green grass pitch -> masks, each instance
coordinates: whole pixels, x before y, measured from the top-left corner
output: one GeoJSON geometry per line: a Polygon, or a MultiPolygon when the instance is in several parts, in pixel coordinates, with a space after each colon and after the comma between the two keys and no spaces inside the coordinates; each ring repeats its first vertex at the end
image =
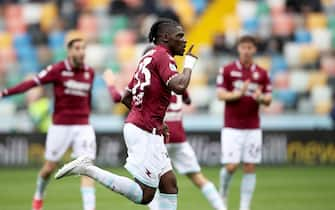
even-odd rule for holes
{"type": "MultiPolygon", "coordinates": [[[[335,210],[335,167],[320,167],[270,166],[263,166],[258,168],[257,173],[257,185],[252,205],[252,210],[335,210]]],[[[37,169],[10,169],[0,168],[0,210],[26,210],[31,209],[31,199],[34,191],[37,169]]],[[[45,203],[44,210],[81,210],[81,199],[79,191],[79,177],[70,177],[57,181],[53,179],[48,187],[45,203]]],[[[199,190],[197,190],[185,176],[178,176],[178,183],[180,192],[179,197],[178,210],[210,210],[211,208],[199,190]]],[[[138,206],[99,185],[97,186],[97,210],[143,210],[148,208],[142,206],[138,206]]],[[[229,205],[229,210],[238,210],[239,196],[239,188],[241,177],[241,169],[234,177],[230,190],[229,205]]],[[[219,168],[203,168],[204,174],[217,185],[218,181],[219,168]]],[[[127,174],[126,170],[120,169],[110,169],[119,174],[127,174]]]]}

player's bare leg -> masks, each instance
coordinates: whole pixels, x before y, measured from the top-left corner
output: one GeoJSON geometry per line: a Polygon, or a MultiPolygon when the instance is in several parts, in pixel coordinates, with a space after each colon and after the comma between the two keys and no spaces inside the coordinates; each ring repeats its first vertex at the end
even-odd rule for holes
{"type": "Polygon", "coordinates": [[[202,192],[213,208],[217,210],[226,210],[226,207],[221,198],[220,195],[212,182],[210,182],[201,172],[197,172],[195,173],[191,173],[187,174],[187,176],[202,192]]]}
{"type": "Polygon", "coordinates": [[[240,210],[248,210],[250,209],[250,205],[253,193],[255,189],[256,183],[255,164],[249,163],[244,163],[243,166],[243,170],[244,174],[242,179],[241,188],[241,189],[240,210]]]}
{"type": "Polygon", "coordinates": [[[177,208],[177,195],[178,191],[177,184],[177,180],[175,175],[173,171],[169,171],[163,175],[160,180],[159,185],[159,209],[162,210],[176,210],[177,208]]]}
{"type": "Polygon", "coordinates": [[[90,158],[83,156],[65,165],[56,173],[55,178],[58,179],[62,178],[66,176],[77,175],[84,175],[89,177],[97,181],[109,189],[124,196],[135,203],[140,204],[147,204],[153,199],[156,189],[147,186],[143,184],[136,180],[134,181],[126,177],[120,176],[110,172],[102,169],[96,166],[94,166],[90,158]]]}
{"type": "Polygon", "coordinates": [[[81,190],[83,205],[83,209],[86,210],[95,210],[96,201],[95,194],[94,180],[86,176],[82,176],[81,179],[81,190]]]}
{"type": "Polygon", "coordinates": [[[238,167],[238,164],[237,164],[227,163],[229,164],[225,164],[224,168],[223,166],[220,172],[220,190],[219,190],[222,197],[223,201],[225,205],[226,206],[227,206],[227,202],[228,192],[231,181],[231,179],[234,173],[238,167]]]}
{"type": "Polygon", "coordinates": [[[35,193],[33,198],[32,207],[33,210],[41,210],[43,206],[43,202],[44,192],[47,185],[49,181],[50,176],[56,168],[58,163],[50,161],[45,161],[45,162],[38,175],[37,180],[35,193]]]}

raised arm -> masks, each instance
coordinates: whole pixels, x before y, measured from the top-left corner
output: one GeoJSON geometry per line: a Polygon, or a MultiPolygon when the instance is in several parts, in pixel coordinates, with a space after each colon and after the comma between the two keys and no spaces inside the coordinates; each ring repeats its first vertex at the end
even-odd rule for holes
{"type": "Polygon", "coordinates": [[[0,95],[3,97],[12,95],[22,93],[32,88],[42,84],[46,84],[55,81],[56,77],[56,70],[53,66],[49,65],[46,69],[43,70],[37,75],[32,79],[29,79],[13,87],[6,89],[3,90],[0,95]]]}
{"type": "Polygon", "coordinates": [[[22,93],[34,87],[38,86],[38,84],[34,79],[30,79],[25,81],[24,81],[13,87],[6,89],[5,89],[0,93],[0,97],[4,97],[13,95],[17,94],[22,93]]]}
{"type": "Polygon", "coordinates": [[[169,89],[178,94],[183,94],[187,88],[189,84],[191,77],[192,69],[193,69],[198,58],[194,55],[192,54],[192,50],[194,46],[193,44],[189,49],[186,55],[185,59],[183,72],[172,77],[168,84],[169,89]]]}
{"type": "Polygon", "coordinates": [[[115,76],[112,72],[112,71],[107,69],[104,73],[103,76],[103,78],[108,87],[108,90],[112,99],[115,102],[113,103],[117,103],[121,102],[122,96],[120,92],[116,89],[115,84],[115,76]]]}

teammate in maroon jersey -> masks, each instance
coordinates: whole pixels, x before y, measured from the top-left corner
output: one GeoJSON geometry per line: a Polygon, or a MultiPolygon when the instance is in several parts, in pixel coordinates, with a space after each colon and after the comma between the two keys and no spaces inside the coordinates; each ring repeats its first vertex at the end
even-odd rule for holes
{"type": "MultiPolygon", "coordinates": [[[[178,173],[186,175],[202,192],[213,208],[217,210],[224,210],[226,209],[220,195],[216,189],[213,183],[208,180],[202,173],[195,154],[190,144],[186,140],[186,136],[182,120],[182,109],[183,103],[187,105],[191,104],[191,100],[187,91],[185,91],[184,94],[180,95],[173,93],[170,99],[170,104],[165,115],[164,121],[167,125],[169,134],[165,142],[169,156],[174,167],[178,172],[178,173]]],[[[122,97],[120,92],[115,88],[115,77],[111,70],[106,70],[104,74],[104,79],[108,87],[109,91],[114,103],[120,103],[122,97]]],[[[159,210],[159,193],[156,193],[155,197],[149,205],[150,210],[159,210]]]]}
{"type": "Polygon", "coordinates": [[[183,72],[179,74],[173,57],[177,55],[183,55],[185,50],[186,42],[183,29],[179,24],[174,21],[167,19],[162,19],[152,25],[149,35],[149,40],[156,45],[154,49],[148,52],[141,58],[135,73],[127,88],[127,90],[121,101],[130,109],[124,128],[124,135],[126,144],[128,151],[128,156],[125,167],[134,176],[135,182],[129,179],[106,171],[92,165],[90,159],[84,156],[67,164],[61,169],[57,173],[55,177],[58,179],[68,175],[79,174],[87,175],[95,179],[108,188],[126,197],[132,201],[139,204],[148,204],[153,198],[158,187],[160,194],[160,209],[171,210],[177,209],[177,187],[176,178],[172,170],[171,163],[164,144],[163,133],[163,119],[168,106],[171,95],[171,91],[181,94],[185,91],[188,86],[191,77],[191,73],[197,58],[191,54],[192,46],[186,55],[183,72]]]}
{"type": "Polygon", "coordinates": [[[217,80],[217,96],[219,100],[225,101],[224,120],[224,127],[221,134],[222,152],[221,162],[225,165],[220,172],[220,190],[224,199],[226,201],[229,184],[232,176],[241,161],[243,164],[244,175],[242,180],[241,191],[240,210],[249,210],[251,200],[255,187],[256,182],[255,165],[261,162],[262,136],[260,127],[259,110],[260,105],[269,105],[272,99],[271,94],[271,87],[269,75],[264,69],[253,63],[253,57],[257,49],[256,40],[251,36],[242,36],[238,43],[239,60],[233,62],[221,68],[217,80]]]}
{"type": "MultiPolygon", "coordinates": [[[[94,70],[84,64],[85,50],[85,41],[80,37],[73,37],[67,41],[68,55],[67,59],[49,66],[32,79],[23,82],[14,87],[3,90],[0,94],[1,98],[24,92],[36,86],[47,84],[52,84],[53,86],[55,100],[52,125],[49,128],[46,141],[45,162],[39,173],[37,180],[37,184],[32,206],[33,210],[41,210],[43,205],[44,190],[48,183],[51,174],[56,168],[58,163],[68,148],[72,147],[73,152],[72,156],[75,158],[84,155],[88,155],[91,159],[95,159],[96,153],[96,139],[94,131],[91,125],[89,125],[89,117],[91,109],[91,93],[94,76],[94,70]]],[[[95,197],[94,182],[90,177],[83,176],[81,182],[81,188],[84,206],[84,210],[95,210],[95,197]]]]}

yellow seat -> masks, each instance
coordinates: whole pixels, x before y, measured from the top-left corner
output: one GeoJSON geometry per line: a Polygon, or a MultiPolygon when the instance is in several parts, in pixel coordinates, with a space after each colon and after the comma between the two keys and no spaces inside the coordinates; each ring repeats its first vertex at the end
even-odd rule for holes
{"type": "Polygon", "coordinates": [[[323,86],[327,83],[328,75],[323,72],[317,71],[313,71],[315,72],[310,73],[309,80],[308,89],[310,90],[315,87],[318,86],[323,86]]]}
{"type": "Polygon", "coordinates": [[[50,31],[54,25],[56,18],[57,20],[58,9],[57,11],[57,6],[53,3],[45,3],[47,4],[43,4],[42,11],[41,10],[41,15],[40,19],[41,29],[46,32],[50,31]]]}
{"type": "Polygon", "coordinates": [[[261,67],[268,71],[269,71],[269,70],[271,67],[271,62],[270,58],[266,56],[261,56],[263,57],[256,57],[255,59],[255,63],[259,65],[261,67]]]}
{"type": "Polygon", "coordinates": [[[307,16],[307,27],[309,30],[318,29],[322,29],[327,27],[327,17],[322,13],[312,13],[307,16]]]}
{"type": "Polygon", "coordinates": [[[300,58],[301,64],[312,64],[316,63],[320,53],[316,46],[309,44],[305,44],[301,46],[300,51],[300,58]]]}
{"type": "Polygon", "coordinates": [[[0,33],[0,49],[7,48],[11,48],[12,44],[12,37],[10,33],[0,33]]]}
{"type": "Polygon", "coordinates": [[[322,115],[327,115],[331,111],[332,105],[331,101],[321,101],[317,103],[316,103],[314,107],[315,113],[322,115]]]}
{"type": "Polygon", "coordinates": [[[237,32],[239,31],[241,27],[241,23],[239,17],[234,14],[232,14],[224,16],[223,20],[223,24],[222,28],[224,32],[228,32],[226,31],[233,32],[237,32]]]}
{"type": "Polygon", "coordinates": [[[179,16],[183,25],[187,28],[191,27],[195,20],[195,12],[190,0],[173,0],[172,3],[172,5],[174,9],[179,16]]]}

